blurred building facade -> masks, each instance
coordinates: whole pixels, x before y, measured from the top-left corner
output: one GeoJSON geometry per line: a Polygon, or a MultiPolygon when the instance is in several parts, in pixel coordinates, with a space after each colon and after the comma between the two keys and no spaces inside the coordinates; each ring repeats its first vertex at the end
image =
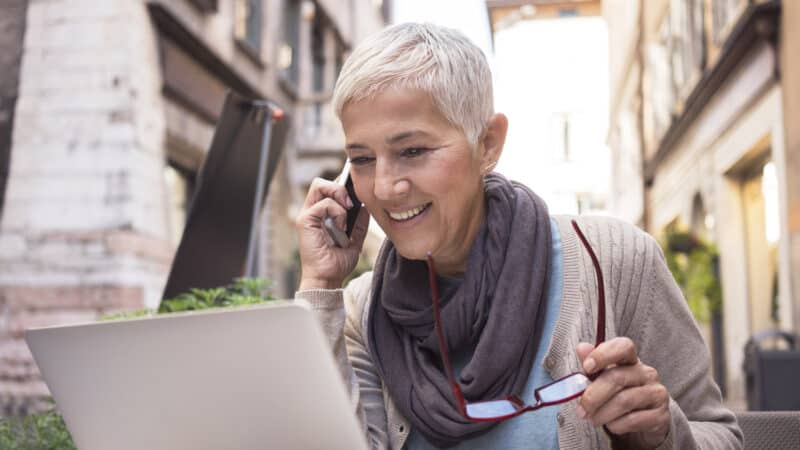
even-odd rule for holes
{"type": "Polygon", "coordinates": [[[532,20],[553,19],[571,17],[594,17],[602,14],[601,0],[485,0],[489,12],[491,27],[493,33],[509,27],[522,20],[532,20]]]}
{"type": "Polygon", "coordinates": [[[525,183],[545,199],[551,212],[564,214],[601,213],[606,209],[609,193],[609,157],[605,140],[608,117],[607,70],[607,32],[599,0],[488,0],[486,4],[493,37],[494,55],[493,59],[495,108],[509,117],[509,130],[503,155],[496,170],[515,180],[525,183]]]}
{"type": "Polygon", "coordinates": [[[338,70],[354,43],[383,26],[388,20],[389,0],[160,0],[144,1],[61,0],[45,1],[14,0],[0,4],[0,61],[4,68],[0,80],[0,415],[25,413],[37,409],[37,401],[48,394],[23,340],[24,328],[91,320],[106,312],[157,306],[183,226],[188,203],[227,90],[274,101],[286,109],[292,120],[290,136],[270,191],[259,232],[259,273],[274,280],[276,295],[291,295],[297,275],[296,245],[293,228],[294,212],[312,178],[341,168],[343,138],[328,103],[338,70]]]}
{"type": "Polygon", "coordinates": [[[742,368],[744,343],[755,333],[771,328],[800,332],[800,130],[796,126],[800,113],[800,4],[792,1],[704,0],[606,0],[602,8],[609,25],[611,110],[609,139],[613,160],[612,212],[660,236],[666,229],[681,228],[719,248],[719,267],[716,275],[721,282],[723,304],[716,337],[708,336],[715,362],[715,374],[732,406],[744,407],[745,386],[742,368]]]}

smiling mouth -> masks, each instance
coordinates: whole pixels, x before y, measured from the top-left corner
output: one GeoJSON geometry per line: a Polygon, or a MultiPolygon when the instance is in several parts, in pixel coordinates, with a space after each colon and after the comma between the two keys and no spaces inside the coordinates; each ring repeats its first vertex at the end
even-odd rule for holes
{"type": "Polygon", "coordinates": [[[410,209],[406,211],[400,212],[391,212],[387,211],[387,213],[391,219],[399,222],[406,221],[410,220],[419,215],[426,210],[433,203],[427,203],[427,204],[410,209]]]}

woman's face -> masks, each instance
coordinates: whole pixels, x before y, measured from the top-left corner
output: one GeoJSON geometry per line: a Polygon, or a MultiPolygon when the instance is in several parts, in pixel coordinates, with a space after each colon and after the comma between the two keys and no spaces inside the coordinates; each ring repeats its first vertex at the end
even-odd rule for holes
{"type": "Polygon", "coordinates": [[[444,274],[455,274],[463,271],[467,255],[484,216],[483,180],[483,144],[474,152],[462,131],[448,122],[438,111],[429,95],[419,90],[389,89],[372,98],[346,105],[341,115],[346,140],[346,150],[352,164],[351,174],[357,195],[403,257],[422,260],[430,250],[437,262],[437,270],[444,274]]]}

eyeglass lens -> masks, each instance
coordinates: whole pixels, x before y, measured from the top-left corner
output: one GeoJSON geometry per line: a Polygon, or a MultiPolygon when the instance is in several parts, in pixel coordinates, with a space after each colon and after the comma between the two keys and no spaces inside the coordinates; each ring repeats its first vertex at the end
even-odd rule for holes
{"type": "Polygon", "coordinates": [[[507,416],[516,413],[520,406],[508,400],[495,400],[493,401],[470,403],[466,403],[466,412],[468,417],[476,419],[483,419],[507,416]]]}
{"type": "Polygon", "coordinates": [[[590,380],[584,375],[579,373],[575,373],[552,384],[541,388],[536,391],[539,400],[544,403],[558,402],[581,393],[589,386],[590,380]]]}
{"type": "MultiPolygon", "coordinates": [[[[562,402],[577,396],[581,394],[588,386],[590,382],[589,378],[579,373],[575,373],[544,387],[537,389],[535,395],[539,403],[547,404],[552,403],[562,402]]],[[[470,403],[466,403],[466,413],[469,418],[478,419],[489,419],[510,416],[518,412],[520,409],[527,408],[524,404],[507,399],[482,402],[470,403]]]]}

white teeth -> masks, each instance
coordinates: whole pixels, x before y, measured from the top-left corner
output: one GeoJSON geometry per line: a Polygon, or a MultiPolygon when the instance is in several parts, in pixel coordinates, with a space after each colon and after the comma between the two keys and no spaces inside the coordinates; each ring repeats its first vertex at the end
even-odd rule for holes
{"type": "Polygon", "coordinates": [[[413,209],[403,212],[395,213],[389,212],[389,215],[392,219],[400,221],[411,219],[421,213],[428,205],[422,205],[424,206],[417,207],[413,209]]]}

